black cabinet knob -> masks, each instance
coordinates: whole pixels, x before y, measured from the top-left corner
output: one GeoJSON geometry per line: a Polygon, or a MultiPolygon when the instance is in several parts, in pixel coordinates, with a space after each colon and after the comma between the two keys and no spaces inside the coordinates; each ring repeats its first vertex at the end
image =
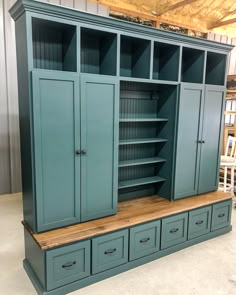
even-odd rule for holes
{"type": "Polygon", "coordinates": [[[87,153],[87,151],[85,150],[81,150],[81,154],[84,155],[88,154],[87,153]]]}
{"type": "Polygon", "coordinates": [[[80,155],[81,153],[81,151],[80,150],[76,150],[76,155],[80,155]]]}

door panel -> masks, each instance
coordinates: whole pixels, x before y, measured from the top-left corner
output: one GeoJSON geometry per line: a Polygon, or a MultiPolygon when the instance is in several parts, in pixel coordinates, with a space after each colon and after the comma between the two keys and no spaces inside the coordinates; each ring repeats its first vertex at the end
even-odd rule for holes
{"type": "Polygon", "coordinates": [[[38,231],[46,230],[74,223],[80,221],[80,192],[78,179],[80,179],[80,157],[75,158],[75,149],[80,146],[79,129],[79,116],[80,112],[78,86],[75,75],[67,73],[58,73],[39,70],[32,73],[33,89],[33,112],[34,132],[35,158],[35,171],[36,185],[35,189],[36,197],[38,231]]]}
{"type": "Polygon", "coordinates": [[[215,190],[217,190],[218,186],[219,165],[220,147],[221,140],[220,139],[221,135],[222,115],[223,106],[224,98],[224,87],[218,86],[206,86],[204,105],[204,113],[202,135],[202,140],[206,142],[201,145],[201,157],[200,161],[199,184],[199,188],[198,192],[199,194],[215,190]]]}
{"type": "Polygon", "coordinates": [[[84,76],[81,80],[81,148],[86,151],[86,155],[81,155],[81,169],[82,173],[81,192],[81,202],[82,207],[81,216],[83,221],[100,217],[112,214],[116,212],[117,200],[117,192],[118,142],[118,87],[117,80],[113,78],[90,77],[84,76]]]}
{"type": "Polygon", "coordinates": [[[197,180],[199,165],[198,166],[199,158],[199,145],[198,143],[201,118],[202,99],[203,93],[203,89],[202,85],[182,83],[180,90],[179,115],[178,122],[177,144],[176,155],[175,182],[175,191],[174,198],[176,199],[197,194],[197,190],[198,180],[197,180]]]}

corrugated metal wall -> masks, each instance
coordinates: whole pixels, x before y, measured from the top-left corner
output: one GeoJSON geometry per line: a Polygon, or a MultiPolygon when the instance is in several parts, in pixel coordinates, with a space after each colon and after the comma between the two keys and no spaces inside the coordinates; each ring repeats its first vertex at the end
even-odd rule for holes
{"type": "MultiPolygon", "coordinates": [[[[0,194],[17,192],[21,191],[21,179],[20,156],[20,149],[19,130],[17,84],[16,61],[15,39],[14,22],[11,18],[8,12],[9,8],[13,5],[16,0],[0,0],[0,194]]],[[[106,16],[109,16],[109,9],[104,6],[84,0],[43,0],[41,1],[75,8],[81,10],[106,16]]]]}

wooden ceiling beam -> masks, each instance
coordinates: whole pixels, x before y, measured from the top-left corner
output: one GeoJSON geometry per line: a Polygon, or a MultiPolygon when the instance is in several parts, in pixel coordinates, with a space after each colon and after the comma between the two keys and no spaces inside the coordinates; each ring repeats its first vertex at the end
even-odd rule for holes
{"type": "Polygon", "coordinates": [[[215,23],[208,27],[209,30],[220,27],[236,23],[236,18],[232,18],[234,19],[224,20],[226,21],[220,21],[215,23]]]}
{"type": "Polygon", "coordinates": [[[181,1],[180,1],[170,6],[168,6],[163,10],[159,12],[156,13],[156,16],[160,16],[166,13],[174,10],[179,8],[193,3],[199,0],[183,0],[181,1]]]}

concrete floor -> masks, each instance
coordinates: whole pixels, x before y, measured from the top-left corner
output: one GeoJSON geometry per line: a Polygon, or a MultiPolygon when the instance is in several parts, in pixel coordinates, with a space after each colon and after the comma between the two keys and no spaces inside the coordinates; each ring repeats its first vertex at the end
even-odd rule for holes
{"type": "MultiPolygon", "coordinates": [[[[69,294],[76,295],[180,295],[236,295],[236,209],[233,209],[232,216],[233,231],[225,235],[191,247],[160,259],[85,288],[69,294]]],[[[20,222],[22,219],[22,211],[21,194],[14,194],[16,195],[0,196],[0,295],[34,295],[36,293],[22,266],[22,261],[24,257],[23,242],[23,229],[20,222]]]]}

